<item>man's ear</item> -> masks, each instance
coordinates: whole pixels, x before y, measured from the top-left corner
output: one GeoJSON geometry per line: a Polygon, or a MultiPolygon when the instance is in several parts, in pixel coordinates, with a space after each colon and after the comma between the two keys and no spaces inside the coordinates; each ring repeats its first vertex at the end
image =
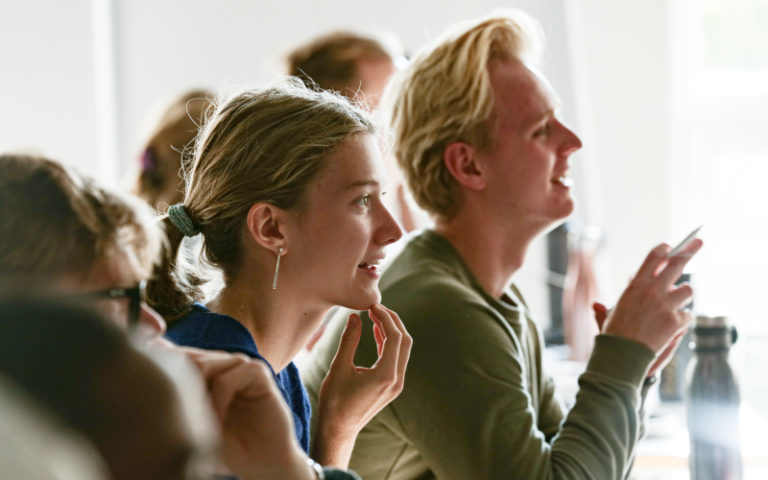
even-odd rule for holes
{"type": "Polygon", "coordinates": [[[286,217],[285,212],[271,204],[262,202],[253,205],[250,209],[247,216],[247,226],[250,237],[264,247],[277,254],[280,247],[283,254],[287,253],[287,245],[281,227],[283,222],[286,217]]]}
{"type": "Polygon", "coordinates": [[[479,162],[477,156],[477,150],[472,146],[464,142],[457,141],[450,144],[446,147],[443,156],[446,167],[453,177],[457,180],[460,185],[472,190],[482,190],[487,186],[486,171],[479,162]]]}

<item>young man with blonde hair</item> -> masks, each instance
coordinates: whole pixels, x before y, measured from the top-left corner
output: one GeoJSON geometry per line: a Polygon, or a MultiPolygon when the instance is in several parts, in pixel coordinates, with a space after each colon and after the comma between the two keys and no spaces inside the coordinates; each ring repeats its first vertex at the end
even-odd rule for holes
{"type": "MultiPolygon", "coordinates": [[[[456,26],[416,55],[410,66],[395,78],[391,99],[396,140],[394,152],[416,201],[435,218],[435,227],[413,237],[380,279],[383,303],[399,312],[415,343],[401,396],[376,416],[358,436],[351,464],[365,479],[625,479],[631,467],[634,448],[643,431],[642,400],[657,371],[675,349],[690,320],[690,314],[679,310],[693,294],[690,286],[673,287],[687,261],[702,245],[698,239],[681,255],[668,259],[669,245],[655,247],[606,319],[600,313],[601,329],[572,410],[566,416],[554,396],[554,385],[542,368],[542,339],[521,295],[510,281],[522,264],[531,241],[573,213],[574,203],[570,193],[569,156],[581,147],[580,139],[558,118],[559,98],[535,66],[544,45],[538,23],[522,12],[506,10],[456,26]]],[[[311,353],[303,377],[311,396],[315,396],[343,327],[342,314],[332,320],[325,335],[311,353]]],[[[358,348],[357,365],[376,359],[375,343],[363,339],[358,348]]]]}

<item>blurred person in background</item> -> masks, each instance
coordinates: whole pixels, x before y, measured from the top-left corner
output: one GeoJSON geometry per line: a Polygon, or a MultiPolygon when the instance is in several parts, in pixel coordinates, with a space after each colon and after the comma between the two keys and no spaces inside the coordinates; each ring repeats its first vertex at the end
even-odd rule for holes
{"type": "MultiPolygon", "coordinates": [[[[41,289],[66,300],[84,303],[96,309],[124,331],[138,331],[143,342],[167,351],[169,344],[155,338],[166,330],[164,320],[143,301],[143,285],[158,258],[163,235],[148,206],[133,196],[112,191],[52,160],[34,156],[9,154],[0,156],[0,292],[9,299],[41,289]]],[[[290,412],[282,399],[268,367],[262,362],[224,353],[173,348],[193,359],[203,375],[223,428],[222,456],[230,469],[245,478],[315,478],[316,467],[310,466],[295,437],[290,412]]],[[[328,478],[355,478],[354,474],[326,468],[328,478]]],[[[20,316],[8,314],[2,321],[18,323],[20,316]]],[[[45,362],[46,354],[38,349],[34,352],[45,362]]],[[[55,319],[66,324],[59,314],[55,319]]]]}
{"type": "Polygon", "coordinates": [[[365,108],[373,109],[377,106],[386,86],[393,74],[407,63],[404,55],[403,46],[394,34],[384,33],[379,35],[358,33],[349,31],[334,31],[311,40],[295,49],[287,56],[288,74],[299,78],[310,88],[318,87],[324,90],[332,90],[357,101],[365,108]]]}
{"type": "Polygon", "coordinates": [[[309,422],[311,411],[294,359],[335,304],[371,310],[375,326],[373,336],[381,354],[371,368],[356,367],[351,359],[363,330],[358,315],[350,315],[341,346],[325,379],[315,415],[319,422],[311,457],[323,464],[346,468],[358,430],[400,392],[412,342],[397,315],[379,304],[378,265],[385,255],[386,247],[401,237],[401,230],[382,203],[382,189],[387,180],[375,125],[367,113],[337,94],[309,89],[297,79],[288,78],[256,88],[236,91],[220,98],[200,134],[188,172],[183,203],[172,206],[162,220],[169,241],[163,262],[147,289],[152,306],[170,323],[166,338],[179,345],[241,353],[267,362],[293,414],[297,437],[303,449],[309,453],[309,422]],[[223,283],[208,299],[203,290],[218,275],[223,283]],[[191,251],[185,238],[199,235],[201,252],[191,251]]]}
{"type": "Polygon", "coordinates": [[[207,97],[207,92],[203,90],[192,90],[177,97],[152,114],[147,120],[149,133],[139,156],[140,173],[133,189],[134,193],[149,203],[156,210],[163,210],[169,206],[178,203],[183,197],[183,178],[182,163],[185,151],[192,148],[197,133],[205,118],[205,113],[211,104],[207,97]]]}
{"type": "MultiPolygon", "coordinates": [[[[519,10],[504,10],[454,26],[417,53],[408,67],[396,75],[384,101],[391,102],[395,140],[393,152],[419,205],[433,215],[436,226],[410,238],[404,249],[381,276],[382,301],[400,313],[416,345],[403,392],[362,430],[355,446],[352,465],[366,480],[387,479],[620,479],[628,477],[636,445],[643,433],[643,400],[659,369],[671,357],[690,321],[690,313],[678,310],[691,299],[692,288],[672,285],[702,243],[698,239],[681,255],[667,259],[670,246],[660,245],[651,252],[613,310],[603,322],[574,405],[566,417],[555,396],[553,380],[542,369],[543,340],[520,292],[510,283],[523,264],[530,242],[569,216],[575,208],[568,177],[569,157],[582,146],[580,140],[559,117],[560,99],[535,65],[544,49],[541,27],[534,19],[519,10]]],[[[302,373],[313,401],[316,397],[350,312],[340,311],[307,359],[302,373]]],[[[366,364],[376,357],[376,345],[363,337],[355,360],[366,364]]]]}
{"type": "MultiPolygon", "coordinates": [[[[367,34],[349,31],[335,31],[315,38],[296,48],[287,56],[288,74],[300,78],[308,87],[335,91],[356,101],[365,108],[372,110],[376,108],[392,76],[407,65],[404,49],[399,39],[393,33],[367,34]]],[[[398,220],[408,233],[419,226],[418,215],[413,206],[409,204],[402,177],[394,161],[386,160],[389,190],[396,194],[385,199],[387,205],[396,215],[398,220]]]]}

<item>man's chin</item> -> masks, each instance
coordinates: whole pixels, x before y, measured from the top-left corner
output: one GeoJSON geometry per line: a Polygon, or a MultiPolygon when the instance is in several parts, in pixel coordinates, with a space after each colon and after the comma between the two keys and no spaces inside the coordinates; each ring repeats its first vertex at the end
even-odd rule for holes
{"type": "Polygon", "coordinates": [[[569,200],[560,205],[557,212],[553,215],[554,221],[558,224],[565,220],[575,213],[577,208],[577,202],[575,198],[569,196],[569,200]]]}

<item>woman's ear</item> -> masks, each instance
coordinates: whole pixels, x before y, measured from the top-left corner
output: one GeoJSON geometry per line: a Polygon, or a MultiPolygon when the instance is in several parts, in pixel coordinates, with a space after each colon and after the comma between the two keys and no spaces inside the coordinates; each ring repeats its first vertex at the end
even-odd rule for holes
{"type": "Polygon", "coordinates": [[[282,248],[282,254],[286,253],[287,247],[283,233],[281,228],[286,217],[285,212],[271,204],[262,202],[253,205],[248,212],[247,221],[247,226],[250,237],[264,247],[277,254],[279,249],[282,248]]]}
{"type": "Polygon", "coordinates": [[[446,167],[453,177],[457,180],[460,185],[472,190],[483,190],[486,186],[487,182],[484,168],[478,161],[476,148],[464,142],[457,141],[449,144],[445,149],[443,156],[446,167]]]}

